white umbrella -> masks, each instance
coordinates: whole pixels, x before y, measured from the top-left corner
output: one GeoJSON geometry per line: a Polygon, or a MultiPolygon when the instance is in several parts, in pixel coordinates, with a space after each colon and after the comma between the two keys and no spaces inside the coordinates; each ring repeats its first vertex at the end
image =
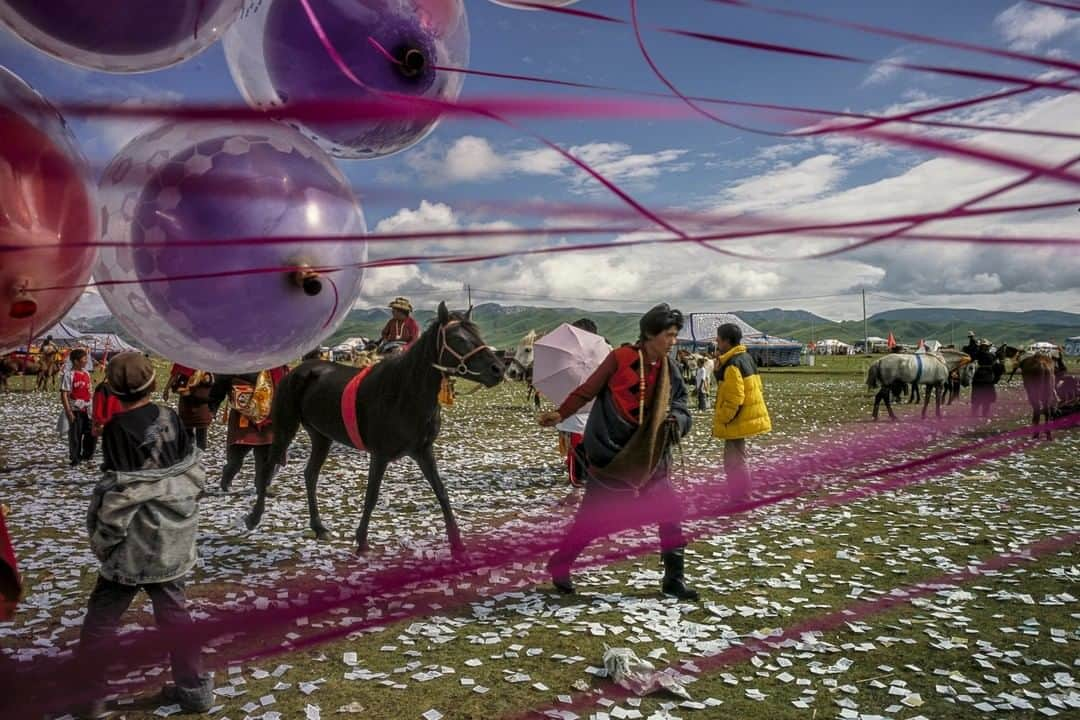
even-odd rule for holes
{"type": "Polygon", "coordinates": [[[567,324],[563,324],[534,343],[533,385],[545,398],[559,405],[592,374],[612,350],[603,337],[567,324]]]}

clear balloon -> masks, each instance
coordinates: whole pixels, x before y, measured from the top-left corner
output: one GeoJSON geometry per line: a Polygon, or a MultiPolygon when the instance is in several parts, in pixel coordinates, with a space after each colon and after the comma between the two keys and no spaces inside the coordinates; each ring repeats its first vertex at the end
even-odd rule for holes
{"type": "Polygon", "coordinates": [[[30,340],[59,321],[78,300],[95,262],[97,247],[96,199],[93,184],[89,181],[87,165],[62,117],[44,99],[13,74],[0,67],[0,249],[0,353],[28,345],[30,340]]]}
{"type": "MultiPolygon", "coordinates": [[[[462,0],[307,0],[333,51],[361,84],[350,79],[332,58],[326,43],[320,39],[301,0],[253,0],[225,36],[224,49],[232,77],[249,106],[264,109],[299,101],[358,101],[388,93],[438,100],[456,100],[463,84],[463,74],[439,68],[467,66],[469,57],[469,29],[462,0]]],[[[393,119],[347,123],[306,123],[295,127],[336,157],[358,159],[382,157],[414,145],[432,131],[439,120],[428,116],[405,120],[393,119]]]]}
{"type": "MultiPolygon", "coordinates": [[[[564,7],[575,3],[579,0],[523,0],[533,5],[541,5],[549,7],[564,7]]],[[[490,0],[495,3],[502,6],[525,10],[539,10],[537,8],[526,5],[519,4],[513,0],[490,0]]]]}
{"type": "Polygon", "coordinates": [[[366,242],[331,238],[365,233],[364,216],[344,176],[320,148],[289,127],[277,124],[166,124],[135,138],[109,163],[100,182],[103,240],[120,246],[103,248],[95,274],[104,301],[125,329],[156,353],[185,365],[217,372],[252,372],[296,359],[336,331],[361,291],[366,242]],[[258,244],[225,244],[225,240],[259,239],[258,244]],[[329,238],[327,242],[305,241],[310,237],[329,238]]]}
{"type": "Polygon", "coordinates": [[[163,68],[193,57],[215,42],[239,13],[244,0],[56,0],[0,0],[0,21],[33,46],[64,61],[87,68],[119,73],[143,72],[163,68]]]}

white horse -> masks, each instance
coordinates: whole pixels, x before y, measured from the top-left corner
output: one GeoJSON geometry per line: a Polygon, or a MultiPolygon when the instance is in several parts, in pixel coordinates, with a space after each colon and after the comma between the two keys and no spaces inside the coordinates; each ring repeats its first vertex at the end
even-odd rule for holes
{"type": "Polygon", "coordinates": [[[524,382],[527,386],[528,399],[532,400],[538,411],[540,407],[540,397],[532,384],[534,356],[534,348],[538,335],[536,330],[530,330],[519,342],[514,354],[508,362],[504,377],[510,380],[524,382]]]}
{"type": "Polygon", "coordinates": [[[867,386],[871,389],[880,388],[875,398],[873,413],[873,419],[877,421],[880,402],[884,400],[891,419],[896,420],[891,404],[890,397],[893,387],[898,383],[926,386],[925,400],[921,417],[926,417],[930,400],[930,388],[933,388],[936,402],[936,416],[941,417],[942,394],[949,377],[950,370],[944,359],[938,355],[928,354],[889,354],[871,364],[867,377],[867,386]]]}

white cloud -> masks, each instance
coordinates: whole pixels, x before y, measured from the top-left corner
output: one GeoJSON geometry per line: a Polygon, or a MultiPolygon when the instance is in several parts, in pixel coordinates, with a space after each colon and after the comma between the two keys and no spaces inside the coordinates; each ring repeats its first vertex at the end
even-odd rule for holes
{"type": "MultiPolygon", "coordinates": [[[[578,188],[591,188],[596,182],[552,148],[525,150],[497,150],[487,139],[466,134],[444,149],[435,143],[429,143],[407,156],[405,162],[426,184],[433,185],[466,182],[490,182],[516,175],[562,177],[578,188]]],[[[682,149],[665,149],[650,153],[635,153],[627,144],[614,142],[593,142],[567,148],[568,152],[581,160],[613,182],[634,184],[639,187],[646,186],[666,173],[687,171],[691,164],[681,159],[688,153],[682,149]]]]}
{"type": "Polygon", "coordinates": [[[869,71],[860,84],[860,87],[866,87],[884,84],[892,78],[902,69],[900,65],[910,61],[906,56],[899,54],[894,54],[874,64],[869,71]]]}
{"type": "Polygon", "coordinates": [[[1066,11],[1044,6],[1038,6],[1024,2],[1019,2],[1002,12],[995,18],[994,23],[998,31],[1014,50],[1031,51],[1054,39],[1080,32],[1080,16],[1070,15],[1066,11]]]}
{"type": "MultiPolygon", "coordinates": [[[[657,245],[524,257],[467,265],[434,265],[374,272],[364,294],[369,302],[403,292],[418,292],[418,299],[457,298],[466,282],[483,291],[476,296],[512,303],[640,310],[659,300],[669,300],[689,311],[787,306],[808,308],[842,320],[858,316],[861,306],[855,287],[907,298],[922,304],[995,309],[1080,308],[1080,255],[1071,248],[1026,248],[888,241],[838,258],[817,261],[779,262],[736,260],[691,244],[657,245]],[[786,301],[781,298],[831,294],[848,293],[835,299],[786,301]]],[[[804,158],[773,150],[770,166],[730,185],[707,208],[726,214],[751,211],[783,219],[845,220],[941,210],[998,187],[1019,176],[995,167],[938,157],[920,160],[910,153],[896,154],[897,163],[872,169],[885,175],[867,178],[854,172],[865,150],[836,143],[834,153],[824,139],[799,141],[801,149],[816,151],[804,158]]],[[[1057,211],[945,221],[925,225],[915,232],[994,236],[1075,237],[1075,207],[1057,211]]],[[[1080,97],[1062,96],[1027,103],[1007,103],[977,111],[990,122],[1028,127],[1071,128],[1080,112],[1080,97]]],[[[497,218],[471,218],[444,204],[426,202],[401,210],[377,225],[379,231],[486,226],[513,227],[497,218]]],[[[961,139],[1005,152],[1055,164],[1080,153],[1077,143],[1058,139],[967,133],[961,139]]],[[[845,237],[786,236],[748,239],[719,246],[769,256],[803,255],[840,245],[845,237]]],[[[566,245],[582,239],[551,237],[419,243],[405,251],[395,245],[372,253],[454,252],[467,248],[497,249],[566,245]]],[[[1075,196],[1073,187],[1043,180],[992,200],[993,204],[1020,204],[1075,196]]],[[[632,157],[634,153],[599,142],[589,149],[590,163],[632,157]]],[[[683,229],[718,232],[740,227],[737,221],[725,225],[683,229]]],[[[902,304],[871,297],[871,312],[902,304]]],[[[653,231],[623,236],[618,239],[647,239],[665,236],[653,231]]],[[[943,117],[972,120],[974,110],[943,117]]],[[[633,160],[615,171],[633,175],[633,160]]],[[[555,225],[568,223],[566,216],[547,218],[555,225]]]]}
{"type": "Polygon", "coordinates": [[[789,207],[794,204],[813,200],[834,189],[844,176],[845,171],[838,156],[831,154],[820,154],[793,165],[786,164],[778,169],[737,181],[725,190],[721,199],[726,209],[737,212],[789,207]]]}

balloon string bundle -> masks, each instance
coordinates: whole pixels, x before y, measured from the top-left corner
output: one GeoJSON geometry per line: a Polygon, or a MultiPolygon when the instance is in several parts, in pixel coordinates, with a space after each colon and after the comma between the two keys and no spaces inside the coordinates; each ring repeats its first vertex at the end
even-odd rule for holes
{"type": "MultiPolygon", "coordinates": [[[[388,568],[380,572],[369,586],[344,590],[336,580],[321,593],[306,585],[307,601],[287,607],[216,612],[184,634],[141,630],[125,640],[124,667],[133,668],[155,662],[162,643],[188,642],[216,644],[215,660],[220,662],[289,651],[305,646],[306,641],[296,640],[268,649],[265,641],[254,655],[243,649],[244,642],[232,642],[243,655],[239,657],[228,652],[230,645],[219,646],[221,639],[283,631],[298,618],[315,616],[340,607],[350,607],[430,582],[441,582],[483,568],[502,567],[544,557],[555,546],[557,537],[547,517],[530,533],[520,533],[518,527],[511,535],[529,539],[516,544],[505,539],[475,543],[479,553],[463,563],[435,564],[425,567],[388,568]]],[[[850,435],[838,432],[834,442],[811,453],[800,452],[768,463],[763,476],[771,478],[761,491],[776,493],[752,506],[760,506],[794,499],[822,488],[807,481],[815,476],[829,483],[843,482],[833,474],[858,463],[873,462],[906,448],[921,447],[925,441],[947,429],[962,431],[971,423],[950,419],[914,431],[901,427],[861,428],[850,435]]],[[[1002,433],[929,456],[915,474],[903,475],[912,468],[904,465],[881,468],[868,476],[888,479],[810,501],[813,507],[825,507],[888,491],[1024,449],[1029,427],[1002,433]],[[938,461],[957,458],[945,466],[938,461]]],[[[716,477],[706,476],[684,491],[688,521],[732,516],[748,509],[747,505],[731,506],[717,500],[723,486],[716,477]]],[[[65,662],[61,657],[36,662],[20,679],[21,687],[45,689],[56,679],[56,666],[65,662]]],[[[381,616],[345,626],[314,637],[311,642],[322,642],[389,621],[381,616]]],[[[618,529],[627,530],[656,522],[653,517],[626,511],[618,529]]],[[[621,549],[604,557],[605,562],[632,556],[646,549],[621,549]]],[[[1055,430],[1075,427],[1080,420],[1068,417],[1051,424],[1055,430]]],[[[76,694],[81,691],[80,673],[64,675],[76,694]]],[[[52,695],[46,702],[58,703],[62,698],[52,695]]]]}

